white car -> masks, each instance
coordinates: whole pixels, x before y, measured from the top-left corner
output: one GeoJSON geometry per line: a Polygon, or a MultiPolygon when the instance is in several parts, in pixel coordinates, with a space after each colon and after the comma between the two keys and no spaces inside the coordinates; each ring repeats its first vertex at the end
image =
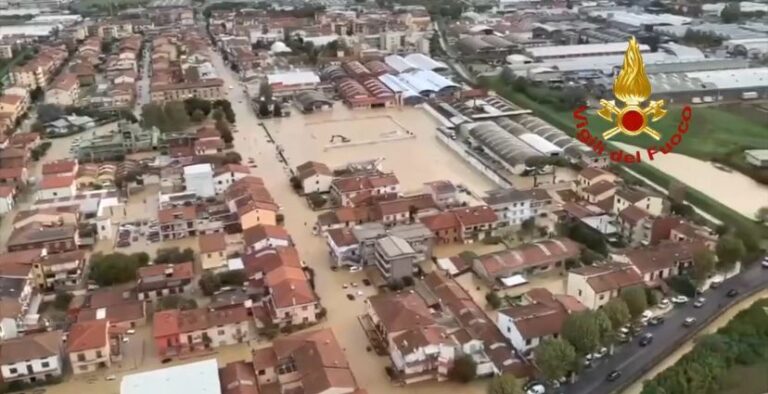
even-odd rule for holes
{"type": "Polygon", "coordinates": [[[593,354],[593,358],[595,359],[599,359],[607,355],[608,353],[608,349],[605,347],[603,347],[593,354]]]}
{"type": "Polygon", "coordinates": [[[131,328],[131,329],[126,330],[126,332],[128,335],[132,335],[136,333],[135,329],[131,328]]]}
{"type": "Polygon", "coordinates": [[[667,298],[665,298],[661,300],[658,305],[661,308],[667,308],[669,305],[670,307],[670,300],[667,298]]]}
{"type": "Polygon", "coordinates": [[[647,310],[643,312],[641,316],[641,320],[647,320],[651,318],[653,314],[652,313],[650,310],[647,310]]]}
{"type": "Polygon", "coordinates": [[[688,302],[688,297],[682,295],[678,295],[678,296],[673,297],[671,301],[676,304],[683,304],[688,302]]]}
{"type": "Polygon", "coordinates": [[[122,340],[123,343],[125,343],[129,342],[129,337],[123,337],[122,340]]]}
{"type": "Polygon", "coordinates": [[[349,271],[350,272],[352,273],[361,271],[362,269],[362,267],[358,266],[350,266],[349,271]]]}
{"type": "Polygon", "coordinates": [[[116,376],[114,375],[109,375],[105,377],[105,380],[110,381],[112,381],[116,380],[116,376]]]}
{"type": "Polygon", "coordinates": [[[761,266],[764,268],[768,268],[768,257],[764,258],[762,262],[761,261],[761,266]]]}

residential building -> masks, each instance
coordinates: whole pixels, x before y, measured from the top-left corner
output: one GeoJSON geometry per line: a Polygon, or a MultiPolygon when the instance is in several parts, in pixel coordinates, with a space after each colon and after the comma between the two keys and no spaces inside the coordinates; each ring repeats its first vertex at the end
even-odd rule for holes
{"type": "Polygon", "coordinates": [[[190,206],[184,205],[160,209],[158,212],[158,221],[161,241],[179,239],[204,234],[216,233],[222,231],[226,223],[230,220],[236,220],[230,218],[231,214],[226,207],[209,204],[199,204],[190,206]]]}
{"type": "Polygon", "coordinates": [[[48,90],[45,94],[45,103],[62,106],[70,106],[75,105],[79,102],[80,88],[80,83],[77,75],[68,73],[64,73],[55,79],[48,90]]]}
{"type": "Polygon", "coordinates": [[[14,186],[6,185],[0,185],[0,215],[6,214],[12,211],[15,207],[16,188],[14,186]]]}
{"type": "Polygon", "coordinates": [[[244,230],[243,233],[244,248],[246,253],[256,252],[263,249],[270,248],[286,247],[291,246],[292,242],[291,238],[287,231],[282,226],[260,224],[244,230]]]}
{"type": "Polygon", "coordinates": [[[178,357],[187,354],[245,342],[249,339],[251,335],[249,326],[250,318],[245,307],[220,310],[211,310],[207,308],[202,308],[190,310],[167,310],[156,312],[153,318],[153,334],[155,345],[159,358],[178,357]]]}
{"type": "Polygon", "coordinates": [[[123,375],[120,385],[120,394],[141,394],[156,393],[161,386],[164,394],[206,393],[219,394],[253,394],[246,392],[222,392],[219,377],[218,363],[215,357],[205,360],[191,362],[176,366],[154,369],[147,371],[123,375]]]}
{"type": "Polygon", "coordinates": [[[69,360],[74,374],[90,373],[102,368],[109,368],[111,365],[111,347],[109,335],[109,320],[94,320],[96,321],[81,322],[75,323],[70,329],[67,341],[67,351],[69,360]]]}
{"type": "Polygon", "coordinates": [[[414,274],[415,264],[419,261],[417,252],[405,241],[401,238],[393,236],[386,236],[376,240],[375,247],[375,251],[376,265],[382,275],[388,280],[398,280],[406,277],[410,277],[414,274]]]}
{"type": "Polygon", "coordinates": [[[40,383],[61,376],[63,368],[62,359],[62,332],[59,330],[27,335],[21,337],[0,341],[0,373],[4,382],[21,381],[27,383],[40,383]]]}
{"type": "Polygon", "coordinates": [[[0,95],[0,117],[4,117],[7,118],[11,125],[14,125],[19,118],[28,111],[30,104],[30,98],[29,94],[23,94],[23,95],[7,93],[0,95]]]}
{"type": "Polygon", "coordinates": [[[449,211],[455,214],[459,224],[459,229],[460,239],[465,243],[470,243],[475,241],[479,241],[487,237],[492,235],[498,223],[498,218],[493,209],[487,206],[474,206],[472,207],[459,208],[449,211]]]}
{"type": "Polygon", "coordinates": [[[559,338],[564,322],[571,313],[584,311],[586,307],[573,297],[566,295],[554,295],[545,288],[536,288],[525,293],[524,298],[528,299],[526,303],[498,310],[496,323],[502,333],[519,353],[525,354],[540,344],[543,340],[559,338]]]}
{"type": "Polygon", "coordinates": [[[573,189],[581,199],[588,200],[584,190],[599,183],[604,182],[615,184],[618,178],[617,176],[605,170],[599,168],[589,167],[584,169],[578,174],[573,186],[573,189]]]}
{"type": "Polygon", "coordinates": [[[644,245],[649,245],[651,241],[651,233],[653,218],[650,214],[643,209],[635,205],[631,205],[619,212],[617,219],[620,234],[625,243],[633,247],[644,245]]]}
{"type": "Polygon", "coordinates": [[[327,231],[325,236],[330,255],[333,260],[332,266],[341,266],[347,264],[355,264],[360,262],[360,242],[350,228],[335,228],[327,231]]]}
{"type": "Polygon", "coordinates": [[[648,190],[637,188],[624,188],[617,191],[614,197],[613,210],[613,214],[617,215],[623,210],[631,205],[636,206],[644,210],[653,216],[662,216],[666,210],[666,206],[665,200],[662,196],[648,190]]]}
{"type": "Polygon", "coordinates": [[[193,192],[197,195],[204,198],[215,196],[217,192],[214,184],[213,171],[212,166],[206,163],[204,164],[197,164],[184,167],[184,182],[188,191],[193,192]]]}
{"type": "Polygon", "coordinates": [[[379,222],[387,226],[402,224],[414,223],[418,218],[435,214],[439,212],[439,208],[430,194],[420,194],[414,195],[382,200],[375,203],[374,208],[375,215],[379,222]]]}
{"type": "Polygon", "coordinates": [[[692,265],[695,252],[707,248],[703,243],[694,240],[677,242],[671,241],[663,241],[656,245],[639,248],[630,249],[613,254],[613,260],[617,262],[631,264],[643,278],[647,285],[652,286],[657,284],[664,279],[673,276],[680,275],[684,270],[692,265]]]}
{"type": "Polygon", "coordinates": [[[288,392],[292,390],[299,390],[305,393],[333,393],[344,394],[365,393],[363,389],[359,388],[346,357],[343,349],[330,328],[308,331],[286,336],[275,338],[271,347],[256,349],[252,351],[252,363],[260,390],[264,392],[273,387],[276,392],[288,392]]]}
{"type": "Polygon", "coordinates": [[[52,175],[48,176],[44,176],[39,185],[39,188],[36,195],[37,200],[44,200],[55,199],[65,197],[71,197],[75,195],[77,191],[77,186],[74,175],[52,175]]]}
{"type": "Polygon", "coordinates": [[[330,191],[333,199],[339,202],[340,206],[347,207],[353,206],[353,200],[360,195],[369,196],[395,193],[394,194],[400,193],[401,189],[399,181],[395,175],[391,173],[380,173],[376,173],[338,178],[334,179],[331,183],[330,191]]]}
{"type": "Polygon", "coordinates": [[[715,232],[708,228],[696,225],[692,223],[676,218],[679,222],[671,226],[669,230],[669,235],[665,238],[677,242],[682,242],[687,241],[691,242],[696,241],[703,243],[711,250],[715,250],[718,239],[718,237],[715,232]]]}
{"type": "Polygon", "coordinates": [[[604,264],[606,265],[584,266],[567,271],[566,294],[573,296],[589,309],[596,310],[612,299],[619,296],[621,290],[630,287],[643,285],[644,281],[643,277],[637,272],[636,268],[629,264],[604,264]]]}
{"type": "Polygon", "coordinates": [[[9,147],[0,151],[0,168],[15,168],[26,167],[28,161],[30,156],[28,150],[9,147]]]}
{"type": "Polygon", "coordinates": [[[301,184],[302,190],[305,194],[318,193],[325,193],[330,191],[333,175],[328,166],[322,163],[312,161],[308,161],[300,165],[296,169],[296,176],[301,184]]]}
{"type": "Polygon", "coordinates": [[[214,189],[216,194],[224,193],[229,187],[237,181],[247,176],[251,173],[249,168],[243,165],[235,164],[227,164],[220,167],[215,170],[213,176],[214,189]]]}
{"type": "Polygon", "coordinates": [[[42,176],[51,176],[55,175],[57,176],[76,175],[78,168],[78,162],[75,160],[65,159],[49,162],[44,163],[42,167],[42,176]]]}
{"type": "Polygon", "coordinates": [[[46,254],[43,259],[34,262],[34,269],[36,273],[37,284],[40,288],[48,290],[71,289],[80,284],[83,278],[84,269],[86,262],[86,253],[82,250],[73,250],[73,251],[50,254],[46,254]]]}
{"type": "Polygon", "coordinates": [[[198,241],[201,264],[203,270],[217,270],[227,266],[227,246],[226,235],[223,233],[215,233],[211,234],[199,235],[198,241]]]}
{"type": "Polygon", "coordinates": [[[45,226],[39,223],[31,223],[24,226],[14,229],[10,236],[6,246],[9,252],[32,249],[41,249],[45,248],[50,253],[56,253],[70,251],[77,249],[79,245],[78,228],[74,225],[64,224],[56,226],[45,226]]]}
{"type": "Polygon", "coordinates": [[[260,224],[271,225],[277,225],[277,214],[279,207],[274,201],[270,193],[266,188],[262,179],[254,176],[247,176],[234,182],[225,193],[225,197],[229,207],[232,212],[236,212],[239,218],[242,231],[260,224]]]}
{"type": "Polygon", "coordinates": [[[41,141],[41,137],[40,133],[34,132],[17,132],[10,136],[9,143],[10,146],[18,149],[27,150],[31,150],[35,148],[39,145],[41,141]]]}
{"type": "Polygon", "coordinates": [[[137,274],[137,282],[136,289],[138,293],[138,299],[141,301],[154,301],[165,296],[173,294],[189,294],[194,286],[194,263],[190,262],[180,263],[181,264],[153,265],[138,268],[137,274]]]}
{"type": "MultiPolygon", "coordinates": [[[[377,264],[376,249],[376,243],[378,240],[388,236],[393,236],[404,240],[416,254],[414,257],[416,261],[428,260],[432,258],[433,240],[433,235],[423,224],[419,223],[397,225],[389,228],[380,223],[373,222],[356,226],[351,229],[352,235],[359,245],[356,252],[351,256],[342,257],[341,264],[366,265],[372,265],[377,264]]],[[[338,256],[345,256],[346,254],[339,250],[333,252],[338,256]]],[[[334,242],[328,244],[332,250],[334,242]]],[[[344,243],[341,239],[340,243],[344,243]]]]}
{"type": "Polygon", "coordinates": [[[6,185],[10,185],[16,187],[20,187],[26,185],[28,181],[28,170],[24,167],[4,167],[0,169],[0,184],[6,185]]]}
{"type": "Polygon", "coordinates": [[[564,269],[566,260],[579,258],[581,251],[581,245],[567,238],[560,238],[549,239],[521,245],[517,247],[503,251],[480,256],[474,259],[472,263],[473,271],[480,277],[492,284],[505,286],[504,280],[517,275],[527,276],[543,271],[554,269],[564,269]]]}
{"type": "Polygon", "coordinates": [[[194,82],[170,83],[152,83],[150,88],[151,102],[161,102],[177,100],[183,100],[187,98],[194,97],[211,101],[225,98],[224,83],[221,79],[214,78],[212,79],[207,79],[194,82]]]}
{"type": "Polygon", "coordinates": [[[537,217],[550,215],[553,202],[552,198],[545,189],[531,189],[525,190],[503,189],[499,189],[488,192],[486,197],[482,199],[496,214],[500,222],[507,226],[518,226],[527,220],[535,220],[537,217]]]}
{"type": "Polygon", "coordinates": [[[436,181],[428,182],[424,184],[424,192],[430,195],[437,205],[442,209],[448,209],[460,205],[459,190],[453,183],[447,180],[440,180],[436,181]]]}

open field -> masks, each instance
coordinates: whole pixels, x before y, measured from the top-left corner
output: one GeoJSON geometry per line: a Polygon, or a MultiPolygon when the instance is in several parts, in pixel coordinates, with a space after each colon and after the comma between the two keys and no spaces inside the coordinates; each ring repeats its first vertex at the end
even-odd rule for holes
{"type": "Polygon", "coordinates": [[[492,182],[440,143],[434,135],[437,124],[423,110],[416,108],[383,109],[355,111],[337,103],[331,111],[305,115],[295,112],[290,118],[276,119],[264,121],[265,126],[270,132],[278,145],[282,148],[292,168],[308,160],[324,162],[332,168],[351,162],[382,158],[384,171],[394,171],[407,192],[419,190],[424,182],[446,179],[458,184],[463,184],[477,194],[495,188],[492,182]],[[332,135],[339,135],[349,139],[348,144],[340,143],[338,137],[334,145],[329,146],[332,135]]]}

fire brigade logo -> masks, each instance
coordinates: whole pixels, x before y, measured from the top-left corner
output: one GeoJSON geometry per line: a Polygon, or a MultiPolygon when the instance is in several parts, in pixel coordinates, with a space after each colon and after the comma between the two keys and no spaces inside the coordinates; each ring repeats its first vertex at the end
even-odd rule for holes
{"type": "Polygon", "coordinates": [[[596,112],[599,116],[610,122],[615,122],[615,126],[603,133],[603,137],[606,141],[620,132],[634,137],[644,133],[659,141],[662,134],[650,127],[649,123],[656,122],[665,116],[667,112],[664,108],[664,100],[652,100],[644,107],[640,106],[650,98],[652,92],[650,82],[646,73],[640,49],[635,37],[632,37],[624,57],[624,62],[621,70],[614,82],[613,90],[615,98],[625,104],[622,108],[616,104],[616,100],[600,100],[601,108],[596,112]]]}

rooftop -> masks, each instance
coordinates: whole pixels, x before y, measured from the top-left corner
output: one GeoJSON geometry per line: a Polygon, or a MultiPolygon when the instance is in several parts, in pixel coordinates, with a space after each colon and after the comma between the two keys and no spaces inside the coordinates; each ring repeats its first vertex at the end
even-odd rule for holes
{"type": "Polygon", "coordinates": [[[158,392],[158,388],[162,388],[162,394],[222,394],[219,379],[218,363],[216,359],[210,359],[177,366],[152,370],[123,376],[120,386],[120,394],[153,394],[158,392]]]}

